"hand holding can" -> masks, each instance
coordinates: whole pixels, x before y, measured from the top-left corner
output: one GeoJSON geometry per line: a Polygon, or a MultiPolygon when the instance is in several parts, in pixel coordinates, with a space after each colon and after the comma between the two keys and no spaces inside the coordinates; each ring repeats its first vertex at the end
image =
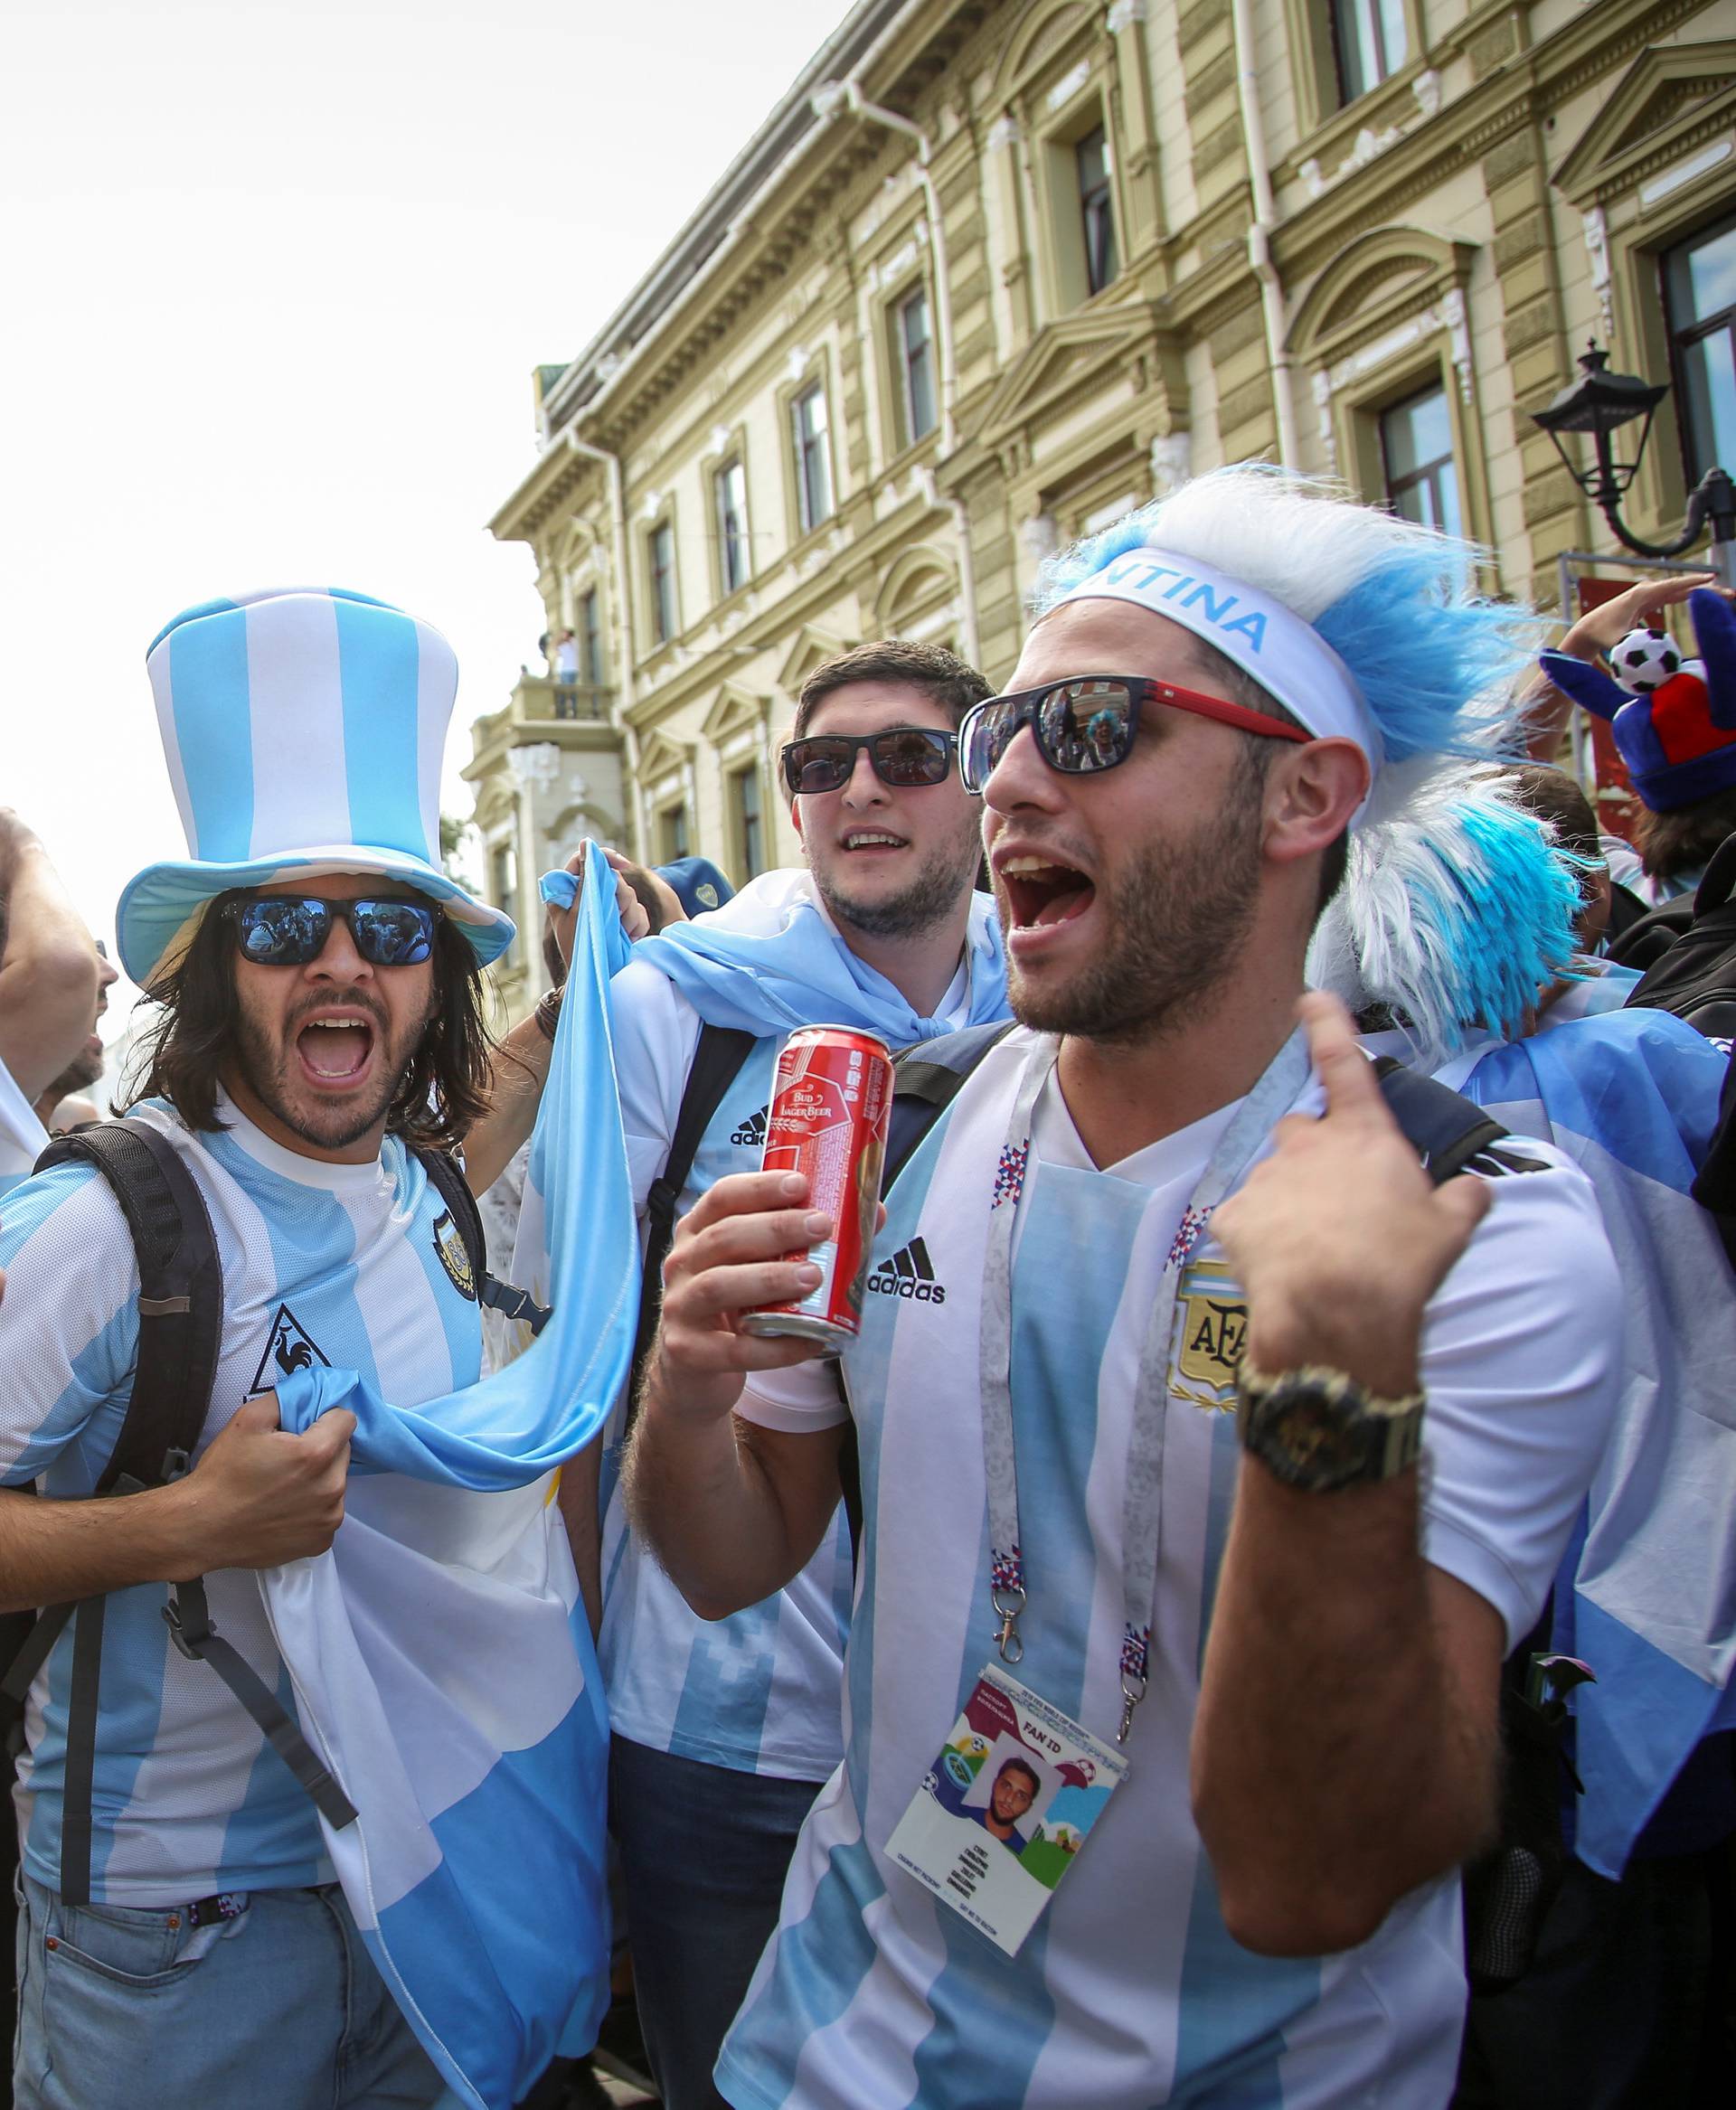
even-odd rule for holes
{"type": "Polygon", "coordinates": [[[815,1027],[793,1034],[780,1056],[769,1114],[763,1170],[800,1173],[809,1181],[809,1206],[832,1217],[833,1235],[804,1256],[822,1269],[820,1284],[802,1300],[745,1314],[741,1322],[742,1332],[764,1337],[788,1336],[815,1342],[836,1351],[860,1331],[864,1286],[875,1229],[892,1090],[892,1067],[888,1045],[872,1034],[839,1027],[815,1027]]]}

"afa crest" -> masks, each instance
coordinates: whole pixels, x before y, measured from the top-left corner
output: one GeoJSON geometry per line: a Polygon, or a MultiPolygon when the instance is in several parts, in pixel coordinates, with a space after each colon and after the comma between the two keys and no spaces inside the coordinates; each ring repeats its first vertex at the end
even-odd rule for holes
{"type": "Polygon", "coordinates": [[[433,1243],[446,1274],[461,1295],[469,1301],[476,1301],[476,1285],[468,1252],[449,1211],[442,1211],[435,1220],[432,1229],[433,1243]]]}
{"type": "Polygon", "coordinates": [[[1178,1289],[1178,1340],[1171,1381],[1172,1393],[1207,1411],[1232,1412],[1236,1402],[1236,1373],[1244,1349],[1248,1315],[1245,1295],[1221,1258],[1194,1261],[1184,1273],[1178,1289]]]}

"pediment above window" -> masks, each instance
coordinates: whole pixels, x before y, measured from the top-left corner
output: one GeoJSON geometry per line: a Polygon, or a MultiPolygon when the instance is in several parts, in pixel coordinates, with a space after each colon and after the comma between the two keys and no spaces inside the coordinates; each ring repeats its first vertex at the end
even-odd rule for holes
{"type": "Polygon", "coordinates": [[[1150,391],[1168,406],[1175,422],[1184,422],[1186,391],[1181,353],[1174,333],[1158,322],[1156,309],[1147,302],[1132,302],[1103,306],[1061,318],[1043,329],[1005,374],[983,410],[979,435],[984,447],[995,449],[1018,432],[1039,427],[1061,415],[1072,415],[1107,369],[1131,368],[1136,390],[1142,395],[1150,391]]]}
{"type": "Polygon", "coordinates": [[[1568,198],[1583,208],[1635,187],[1697,147],[1736,130],[1736,38],[1646,50],[1629,69],[1562,161],[1553,181],[1568,198]]]}

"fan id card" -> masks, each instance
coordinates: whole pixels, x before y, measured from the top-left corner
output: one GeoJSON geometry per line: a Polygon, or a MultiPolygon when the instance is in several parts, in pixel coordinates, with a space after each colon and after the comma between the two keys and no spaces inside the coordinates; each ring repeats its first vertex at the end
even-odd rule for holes
{"type": "Polygon", "coordinates": [[[1127,1767],[1123,1756],[991,1662],[972,1691],[948,1739],[886,1845],[890,1858],[1009,1955],[1015,1955],[1070,1869],[1127,1767]]]}

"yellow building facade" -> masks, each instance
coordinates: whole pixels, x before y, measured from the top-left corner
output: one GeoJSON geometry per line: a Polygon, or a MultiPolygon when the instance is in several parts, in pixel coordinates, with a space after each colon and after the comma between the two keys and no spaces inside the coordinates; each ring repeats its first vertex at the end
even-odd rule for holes
{"type": "MultiPolygon", "coordinates": [[[[862,0],[580,358],[536,374],[540,455],[490,525],[533,548],[550,637],[572,631],[564,681],[526,676],[505,710],[478,722],[470,768],[492,897],[522,915],[535,870],[586,832],[619,841],[648,862],[704,853],[738,881],[797,854],[773,765],[805,674],[846,645],[887,635],[948,643],[1000,683],[1014,664],[1034,570],[1049,551],[1207,466],[1259,456],[1341,476],[1366,495],[1486,543],[1498,590],[1553,606],[1559,553],[1617,548],[1529,415],[1575,376],[1574,355],[1595,335],[1619,368],[1673,382],[1626,509],[1640,534],[1670,534],[1703,467],[1736,456],[1736,0],[862,0]]],[[[542,986],[523,947],[505,994],[516,1012],[542,986]]]]}

